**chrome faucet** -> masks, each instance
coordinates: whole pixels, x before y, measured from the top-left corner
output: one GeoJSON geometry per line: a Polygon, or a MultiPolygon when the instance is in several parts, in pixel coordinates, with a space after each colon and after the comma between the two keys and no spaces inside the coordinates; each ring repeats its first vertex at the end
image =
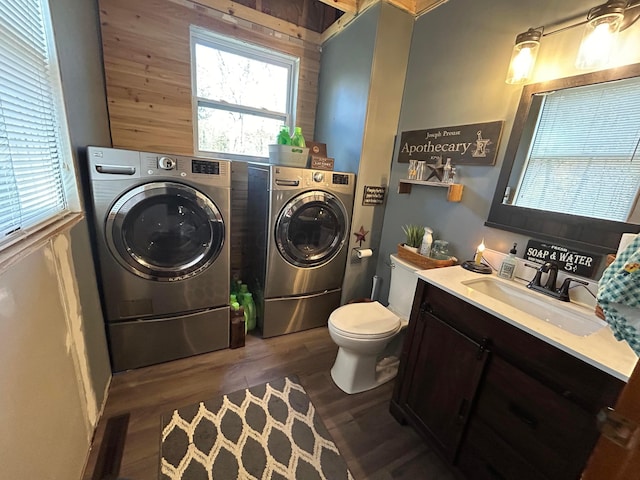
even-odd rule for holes
{"type": "Polygon", "coordinates": [[[560,288],[557,288],[558,265],[553,262],[546,262],[538,268],[534,277],[527,285],[527,288],[537,291],[562,301],[570,302],[569,291],[570,283],[573,282],[585,285],[589,283],[578,279],[570,277],[565,278],[564,282],[560,288]],[[541,278],[543,273],[548,273],[548,276],[544,286],[541,283],[541,278]]]}

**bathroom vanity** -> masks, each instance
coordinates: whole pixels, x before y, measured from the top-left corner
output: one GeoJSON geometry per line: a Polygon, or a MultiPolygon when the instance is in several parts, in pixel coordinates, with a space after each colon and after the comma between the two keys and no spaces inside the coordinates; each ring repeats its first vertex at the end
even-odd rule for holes
{"type": "Polygon", "coordinates": [[[473,283],[486,278],[500,282],[495,276],[484,276],[455,267],[419,272],[419,279],[390,409],[395,418],[412,426],[452,464],[463,477],[476,480],[578,479],[598,438],[596,416],[602,408],[612,406],[634,367],[637,358],[626,344],[617,342],[607,327],[601,326],[587,336],[577,335],[470,287],[473,283]]]}

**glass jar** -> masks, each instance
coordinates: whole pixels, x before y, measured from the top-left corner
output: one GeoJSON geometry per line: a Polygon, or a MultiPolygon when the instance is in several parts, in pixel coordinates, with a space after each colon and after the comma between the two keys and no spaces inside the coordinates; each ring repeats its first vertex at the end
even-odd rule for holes
{"type": "Polygon", "coordinates": [[[450,258],[449,251],[449,242],[442,240],[435,240],[432,245],[430,257],[439,260],[447,260],[450,258]]]}
{"type": "Polygon", "coordinates": [[[418,180],[423,180],[425,179],[426,171],[425,173],[426,167],[426,161],[418,161],[417,167],[416,178],[418,180]]]}
{"type": "Polygon", "coordinates": [[[409,160],[408,175],[407,179],[413,180],[417,179],[418,160],[409,160]]]}

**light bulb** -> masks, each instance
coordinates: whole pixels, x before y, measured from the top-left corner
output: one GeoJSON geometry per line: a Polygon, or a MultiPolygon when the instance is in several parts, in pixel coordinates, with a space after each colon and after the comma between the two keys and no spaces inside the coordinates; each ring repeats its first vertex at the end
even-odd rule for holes
{"type": "Polygon", "coordinates": [[[485,251],[484,239],[483,239],[480,245],[478,245],[474,258],[474,262],[479,265],[482,261],[484,249],[485,251]]]}
{"type": "Polygon", "coordinates": [[[576,60],[576,67],[580,69],[596,69],[606,67],[609,61],[610,54],[616,42],[617,34],[624,16],[624,2],[611,1],[606,4],[597,8],[593,13],[593,18],[590,18],[586,25],[576,60]]]}
{"type": "Polygon", "coordinates": [[[506,83],[513,84],[518,84],[526,82],[530,77],[534,67],[538,52],[540,43],[541,31],[530,29],[526,32],[521,34],[516,37],[516,43],[513,49],[506,80],[506,83]]]}

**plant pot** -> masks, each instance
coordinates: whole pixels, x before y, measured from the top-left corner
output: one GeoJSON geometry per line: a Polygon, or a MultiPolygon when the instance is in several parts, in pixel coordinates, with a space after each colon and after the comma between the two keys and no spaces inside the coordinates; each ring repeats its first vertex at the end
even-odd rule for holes
{"type": "Polygon", "coordinates": [[[405,244],[402,244],[403,247],[408,250],[414,253],[418,253],[418,248],[416,247],[409,246],[405,244]]]}

